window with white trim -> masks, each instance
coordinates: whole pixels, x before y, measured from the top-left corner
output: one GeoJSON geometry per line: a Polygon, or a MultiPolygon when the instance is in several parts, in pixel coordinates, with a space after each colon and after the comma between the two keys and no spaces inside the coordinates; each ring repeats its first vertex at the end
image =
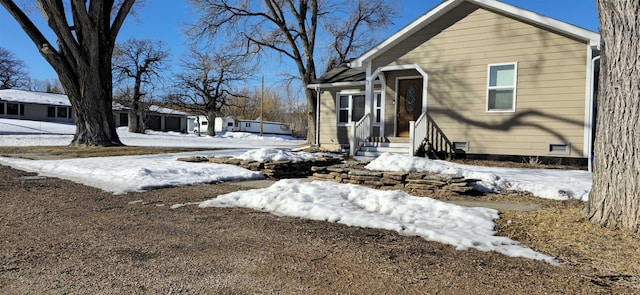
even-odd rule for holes
{"type": "MultiPolygon", "coordinates": [[[[358,121],[364,116],[366,111],[365,100],[365,92],[359,92],[357,93],[338,93],[336,102],[337,122],[339,124],[345,124],[358,121]]],[[[373,122],[378,123],[380,122],[381,112],[381,93],[377,91],[374,95],[374,101],[373,122]]]]}
{"type": "Polygon", "coordinates": [[[507,63],[505,64],[491,64],[488,66],[487,111],[490,112],[509,112],[515,111],[517,71],[517,63],[507,63]]]}
{"type": "Polygon", "coordinates": [[[381,118],[382,112],[381,114],[382,108],[381,109],[382,101],[382,93],[375,93],[374,110],[374,121],[373,119],[374,124],[378,124],[381,122],[381,118]]]}

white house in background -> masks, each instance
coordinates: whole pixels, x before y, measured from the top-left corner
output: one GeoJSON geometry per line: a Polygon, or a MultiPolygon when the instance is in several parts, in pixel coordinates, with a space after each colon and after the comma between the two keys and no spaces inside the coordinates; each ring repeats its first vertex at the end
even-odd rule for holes
{"type": "MultiPolygon", "coordinates": [[[[242,120],[236,119],[232,116],[225,117],[216,117],[214,132],[241,132],[260,133],[260,118],[253,120],[242,120]]],[[[274,122],[262,121],[262,129],[264,134],[270,134],[291,135],[292,132],[288,124],[280,122],[274,122]]],[[[206,116],[189,116],[188,130],[191,130],[195,133],[200,132],[206,132],[209,123],[206,116]]]]}
{"type": "MultiPolygon", "coordinates": [[[[69,99],[66,95],[11,89],[2,89],[0,92],[0,118],[19,119],[38,121],[45,121],[75,123],[75,119],[69,99]]],[[[153,105],[151,105],[147,114],[148,118],[147,125],[148,129],[159,131],[168,131],[187,132],[187,113],[153,105]]],[[[127,113],[129,108],[120,104],[116,103],[113,106],[114,121],[117,127],[128,125],[128,120],[127,113]]]]}
{"type": "MultiPolygon", "coordinates": [[[[147,119],[146,126],[147,129],[158,131],[172,131],[185,133],[189,130],[188,123],[188,114],[184,112],[162,107],[152,104],[146,112],[147,119]]],[[[128,112],[130,108],[119,103],[113,103],[113,114],[116,127],[128,126],[128,112]]]]}
{"type": "Polygon", "coordinates": [[[0,118],[21,119],[27,120],[42,121],[69,122],[74,122],[74,115],[69,101],[66,95],[38,92],[10,89],[2,89],[0,92],[0,118]]]}

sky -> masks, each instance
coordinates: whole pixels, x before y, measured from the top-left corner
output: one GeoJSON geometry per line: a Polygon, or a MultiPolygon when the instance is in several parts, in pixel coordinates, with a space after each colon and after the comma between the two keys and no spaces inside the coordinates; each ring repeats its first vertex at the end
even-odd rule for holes
{"type": "MultiPolygon", "coordinates": [[[[477,207],[465,207],[425,197],[416,197],[401,191],[378,190],[356,185],[319,181],[285,179],[276,182],[265,188],[239,191],[194,203],[158,204],[174,210],[187,206],[198,206],[204,210],[210,207],[244,207],[276,214],[344,224],[349,226],[368,227],[395,231],[401,234],[419,236],[427,240],[453,245],[460,251],[472,248],[484,251],[494,251],[509,256],[541,260],[553,264],[560,263],[555,258],[535,251],[507,237],[496,236],[494,220],[501,217],[496,209],[477,207]]],[[[126,127],[117,129],[120,138],[128,145],[222,148],[215,150],[170,154],[43,160],[35,160],[5,157],[0,157],[0,164],[26,171],[35,172],[40,176],[61,178],[101,189],[115,195],[171,187],[234,181],[265,179],[261,173],[231,165],[177,161],[178,157],[199,156],[228,156],[252,161],[289,160],[296,161],[315,158],[317,154],[296,151],[304,144],[302,140],[284,136],[261,137],[257,135],[239,132],[227,132],[214,137],[175,133],[151,132],[144,134],[131,134],[126,127]]],[[[591,173],[584,171],[540,169],[521,169],[473,166],[396,154],[384,154],[367,164],[366,169],[389,171],[427,171],[446,174],[460,174],[468,178],[478,179],[475,185],[478,190],[498,192],[506,190],[526,191],[537,197],[550,199],[587,201],[591,183],[591,173]]],[[[75,125],[50,122],[41,122],[0,118],[0,146],[25,145],[67,145],[75,131],[75,125]]]]}
{"type": "MultiPolygon", "coordinates": [[[[183,24],[193,21],[194,15],[186,0],[147,0],[146,5],[137,10],[136,15],[128,17],[116,42],[121,42],[130,38],[158,40],[162,41],[170,51],[172,60],[169,64],[174,65],[173,71],[181,54],[185,52],[185,38],[182,32],[183,24]]],[[[594,0],[504,0],[503,2],[513,5],[594,31],[598,30],[597,12],[594,0]]],[[[55,79],[56,75],[53,70],[40,55],[31,41],[4,8],[0,6],[0,46],[14,53],[16,57],[24,61],[27,65],[30,76],[39,80],[55,79]]],[[[397,0],[399,4],[399,17],[393,20],[394,24],[380,34],[381,38],[386,38],[423,14],[441,2],[441,0],[397,0]]],[[[264,75],[267,85],[276,83],[282,79],[282,75],[288,73],[295,73],[295,68],[292,64],[277,58],[269,59],[269,64],[264,64],[260,73],[264,75]]],[[[39,17],[38,9],[33,8],[31,14],[39,17]]],[[[256,80],[249,83],[256,87],[259,83],[259,76],[256,80]]],[[[44,25],[44,21],[38,21],[36,25],[44,25]]]]}

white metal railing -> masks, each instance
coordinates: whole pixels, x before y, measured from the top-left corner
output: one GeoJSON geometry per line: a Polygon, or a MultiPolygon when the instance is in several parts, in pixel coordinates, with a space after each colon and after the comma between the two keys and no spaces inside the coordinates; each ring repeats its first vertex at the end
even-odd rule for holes
{"type": "Polygon", "coordinates": [[[427,113],[423,112],[416,121],[409,121],[409,131],[410,135],[409,144],[409,154],[413,156],[417,153],[421,146],[424,140],[427,133],[427,113]]]}
{"type": "Polygon", "coordinates": [[[352,122],[351,130],[350,143],[350,155],[355,156],[360,147],[365,143],[371,132],[371,115],[367,112],[360,120],[356,122],[352,122]]]}

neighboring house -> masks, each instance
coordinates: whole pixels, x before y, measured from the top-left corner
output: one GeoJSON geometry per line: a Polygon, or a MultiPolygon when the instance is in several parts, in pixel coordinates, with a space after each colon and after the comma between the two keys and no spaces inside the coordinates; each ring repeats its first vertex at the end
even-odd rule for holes
{"type": "MultiPolygon", "coordinates": [[[[253,120],[248,120],[236,119],[232,116],[228,116],[226,117],[216,117],[214,131],[217,132],[241,132],[260,133],[260,118],[253,120]]],[[[262,121],[262,130],[263,134],[269,134],[292,135],[292,132],[288,124],[280,122],[276,122],[262,121]]],[[[188,129],[193,131],[195,133],[201,132],[205,133],[209,123],[206,116],[189,116],[189,125],[188,129]]]]}
{"type": "MultiPolygon", "coordinates": [[[[0,118],[21,119],[27,120],[75,123],[75,118],[69,100],[66,95],[11,89],[0,90],[0,118]]],[[[187,113],[152,105],[147,113],[148,118],[147,125],[148,129],[160,131],[170,131],[187,132],[187,113]]],[[[128,107],[114,102],[113,108],[114,120],[117,127],[122,126],[127,126],[127,115],[128,107]]]]}
{"type": "Polygon", "coordinates": [[[348,149],[352,155],[377,155],[364,152],[382,144],[372,141],[404,142],[404,150],[414,153],[421,148],[430,156],[453,156],[456,152],[479,157],[560,157],[584,163],[591,157],[592,146],[594,90],[597,76],[600,36],[596,33],[510,5],[491,0],[449,0],[442,3],[359,57],[340,67],[327,72],[308,87],[317,90],[319,107],[317,141],[321,146],[331,149],[348,149]]]}
{"type": "MultiPolygon", "coordinates": [[[[146,123],[146,128],[150,130],[161,131],[172,131],[186,133],[188,129],[188,113],[154,105],[150,105],[148,109],[144,111],[147,118],[146,123]]],[[[128,112],[130,108],[119,103],[113,103],[113,114],[116,127],[124,126],[128,126],[128,112]]]]}
{"type": "Polygon", "coordinates": [[[21,119],[39,121],[74,122],[74,115],[71,108],[71,105],[66,95],[19,90],[11,89],[4,89],[0,91],[0,118],[21,119]]]}

